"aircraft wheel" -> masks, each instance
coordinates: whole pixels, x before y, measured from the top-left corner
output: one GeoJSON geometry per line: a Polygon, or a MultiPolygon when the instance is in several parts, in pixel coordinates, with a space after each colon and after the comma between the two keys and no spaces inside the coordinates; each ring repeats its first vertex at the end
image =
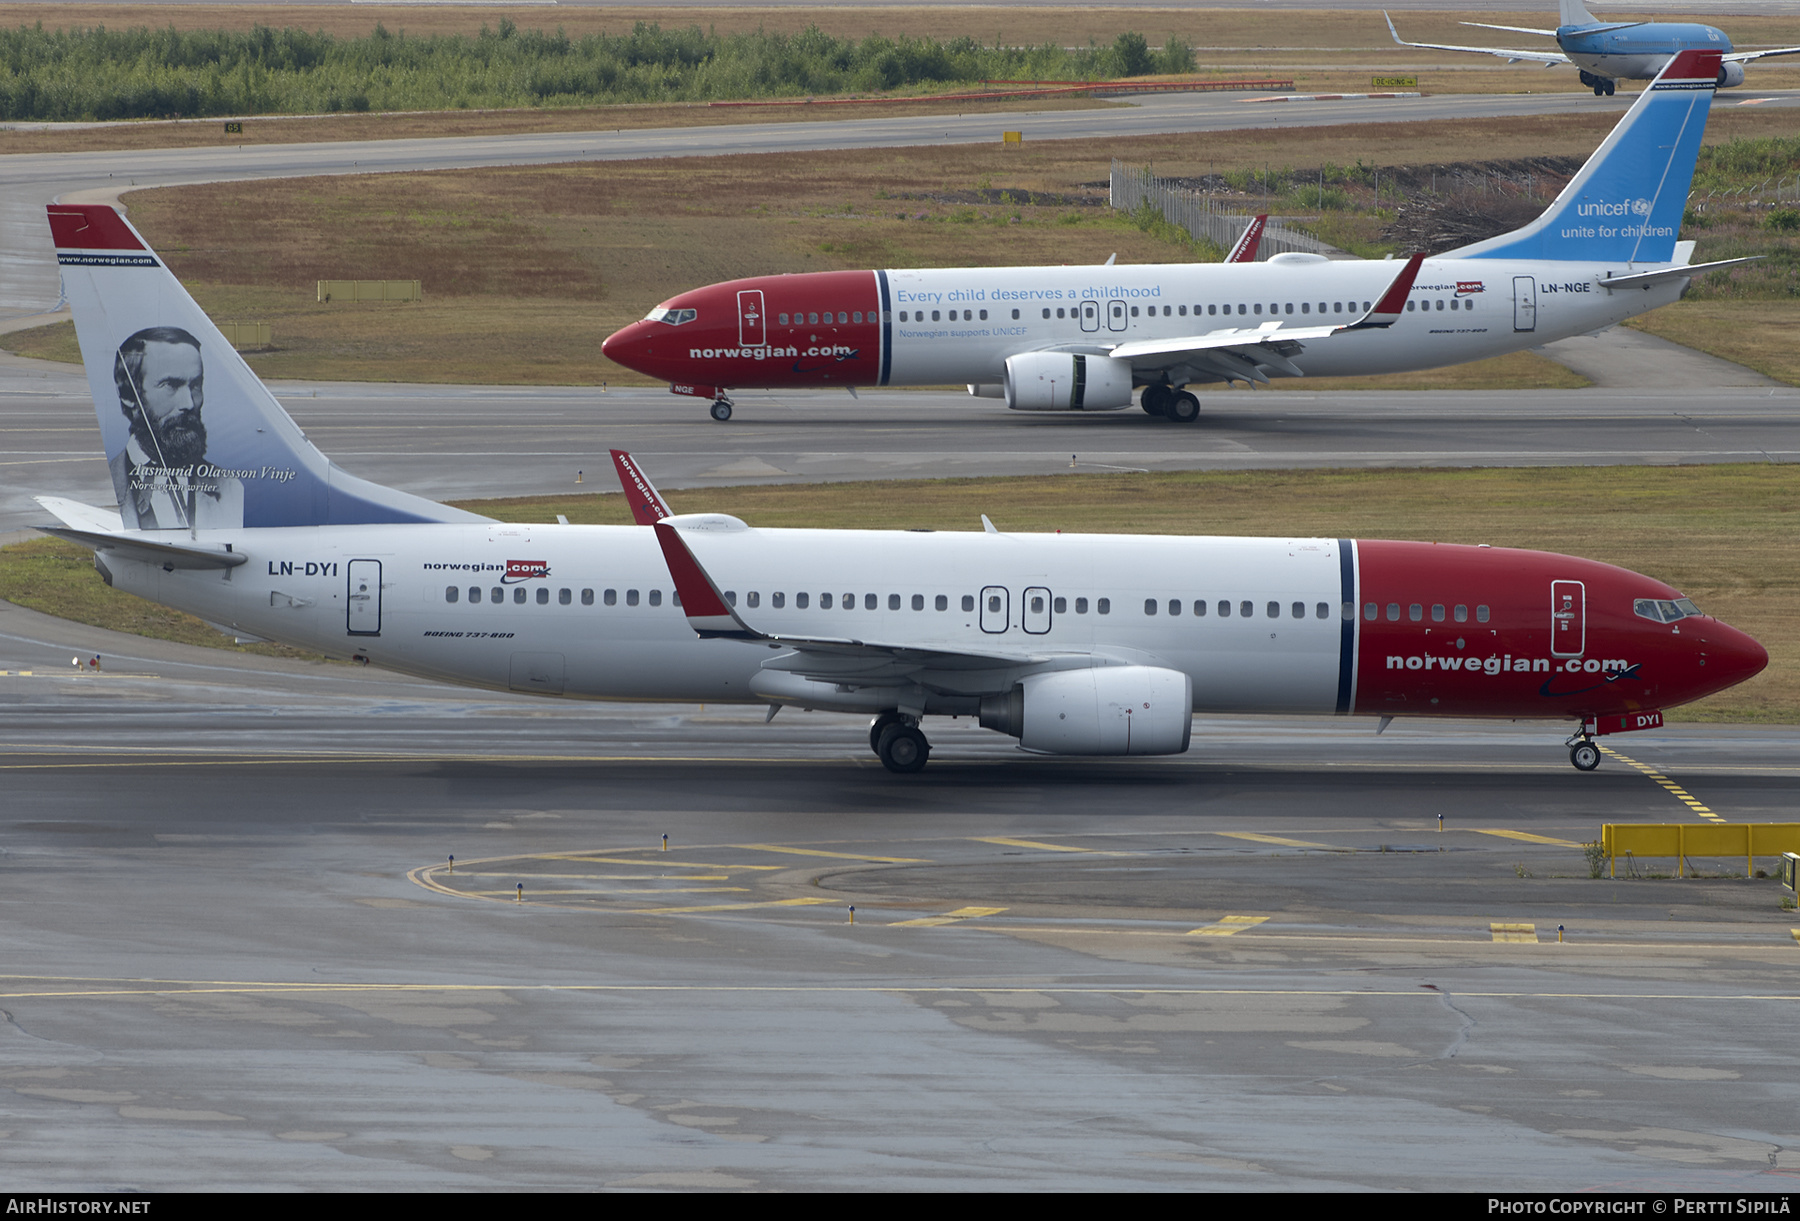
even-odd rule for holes
{"type": "Polygon", "coordinates": [[[1154,417],[1165,417],[1175,394],[1167,385],[1155,384],[1144,387],[1140,400],[1141,410],[1154,417]]]}
{"type": "Polygon", "coordinates": [[[1616,81],[1609,80],[1606,85],[1605,94],[1609,97],[1614,95],[1616,91],[1616,81]]]}
{"type": "Polygon", "coordinates": [[[1184,390],[1173,395],[1165,414],[1166,418],[1178,423],[1194,423],[1200,414],[1200,401],[1192,392],[1184,390]]]}
{"type": "Polygon", "coordinates": [[[1584,741],[1576,744],[1570,749],[1570,761],[1575,768],[1584,772],[1596,770],[1601,760],[1601,750],[1593,741],[1584,741]]]}
{"type": "Polygon", "coordinates": [[[911,774],[923,770],[929,757],[930,747],[924,735],[917,727],[900,722],[888,725],[883,731],[878,742],[877,753],[887,770],[899,774],[911,774]]]}
{"type": "Polygon", "coordinates": [[[723,422],[727,421],[731,418],[733,410],[731,403],[724,399],[719,399],[712,404],[710,410],[711,417],[716,421],[723,422]]]}
{"type": "Polygon", "coordinates": [[[879,756],[880,752],[880,739],[885,730],[891,725],[903,723],[904,718],[900,712],[889,710],[872,719],[869,729],[869,742],[871,750],[879,756]]]}

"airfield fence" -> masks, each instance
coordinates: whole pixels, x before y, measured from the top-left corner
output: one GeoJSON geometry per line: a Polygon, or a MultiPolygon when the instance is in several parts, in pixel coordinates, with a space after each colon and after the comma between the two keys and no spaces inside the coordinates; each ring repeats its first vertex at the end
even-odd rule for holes
{"type": "MultiPolygon", "coordinates": [[[[1115,158],[1111,165],[1109,203],[1115,210],[1134,212],[1145,203],[1160,212],[1166,221],[1185,230],[1192,238],[1207,240],[1225,251],[1232,248],[1252,218],[1242,210],[1241,200],[1223,201],[1154,176],[1147,168],[1128,166],[1115,158]]],[[[1271,217],[1265,228],[1257,257],[1258,262],[1284,252],[1311,253],[1329,257],[1340,253],[1335,247],[1280,223],[1284,218],[1271,217]]]]}

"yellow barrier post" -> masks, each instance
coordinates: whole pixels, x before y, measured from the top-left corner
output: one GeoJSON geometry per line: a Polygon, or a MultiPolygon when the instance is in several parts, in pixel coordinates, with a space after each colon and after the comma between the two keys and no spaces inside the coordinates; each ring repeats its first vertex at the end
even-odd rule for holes
{"type": "Polygon", "coordinates": [[[855,908],[852,904],[848,909],[848,923],[854,925],[855,915],[855,908]]]}
{"type": "Polygon", "coordinates": [[[1014,131],[1007,131],[1003,133],[1003,143],[1012,144],[1018,144],[1022,143],[1022,132],[1014,131]]]}
{"type": "Polygon", "coordinates": [[[523,903],[523,882],[517,883],[516,900],[517,903],[523,903]]]}
{"type": "Polygon", "coordinates": [[[454,874],[454,856],[452,853],[448,858],[448,864],[447,873],[454,874]]]}

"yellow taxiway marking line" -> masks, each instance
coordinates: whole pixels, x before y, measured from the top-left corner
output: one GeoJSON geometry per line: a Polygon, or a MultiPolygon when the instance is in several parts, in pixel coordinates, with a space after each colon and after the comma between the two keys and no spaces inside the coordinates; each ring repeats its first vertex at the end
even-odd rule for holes
{"type": "Polygon", "coordinates": [[[632,914],[651,914],[660,915],[701,913],[766,908],[809,906],[836,903],[835,899],[805,897],[784,900],[684,907],[667,907],[632,909],[632,914]]]}
{"type": "Polygon", "coordinates": [[[1531,842],[1578,848],[1583,845],[1576,842],[1520,831],[1496,828],[1471,828],[1477,833],[1531,842]]]}
{"type": "MultiPolygon", "coordinates": [[[[601,888],[532,888],[527,886],[525,891],[527,902],[533,898],[579,896],[595,897],[625,895],[642,896],[661,895],[748,893],[750,888],[738,887],[698,887],[630,890],[601,888]]],[[[467,897],[498,897],[512,898],[518,893],[515,887],[495,890],[471,890],[455,892],[467,897]]]]}
{"type": "Polygon", "coordinates": [[[1493,942],[1522,943],[1539,943],[1534,923],[1489,923],[1493,942]]]}
{"type": "Polygon", "coordinates": [[[1007,837],[973,837],[974,842],[979,842],[1002,846],[1034,849],[1046,851],[1073,853],[1090,853],[1096,850],[1007,837]]]}
{"type": "MultiPolygon", "coordinates": [[[[662,866],[685,869],[695,868],[711,869],[771,871],[783,868],[777,865],[723,864],[716,862],[698,862],[664,859],[659,856],[647,856],[643,858],[590,856],[578,853],[523,856],[493,859],[498,860],[550,859],[585,863],[626,865],[634,865],[644,867],[662,866]]],[[[644,849],[646,853],[656,852],[654,849],[644,849]]]]}
{"type": "Polygon", "coordinates": [[[1213,832],[1220,836],[1283,846],[1330,849],[1334,849],[1333,845],[1293,839],[1252,832],[1213,832]]]}
{"type": "Polygon", "coordinates": [[[1268,921],[1271,917],[1259,916],[1226,915],[1213,924],[1190,930],[1185,936],[1230,936],[1268,921]]]}
{"type": "Polygon", "coordinates": [[[957,909],[939,916],[919,918],[890,923],[889,927],[936,927],[959,923],[967,919],[996,915],[1008,909],[1004,907],[976,907],[972,906],[957,909]]]}
{"type": "Polygon", "coordinates": [[[879,863],[932,863],[924,859],[873,855],[869,854],[834,852],[821,850],[786,847],[770,844],[732,845],[742,849],[816,857],[874,862],[879,863]]]}
{"type": "Polygon", "coordinates": [[[1652,767],[1641,763],[1607,746],[1599,746],[1600,750],[1639,771],[1690,808],[1693,812],[1715,823],[1724,823],[1725,819],[1691,796],[1678,784],[1672,781],[1652,767]]]}

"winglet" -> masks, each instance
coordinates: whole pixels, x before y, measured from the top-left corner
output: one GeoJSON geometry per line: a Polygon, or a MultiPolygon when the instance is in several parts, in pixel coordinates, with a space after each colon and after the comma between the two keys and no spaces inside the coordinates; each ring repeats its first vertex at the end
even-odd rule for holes
{"type": "Polygon", "coordinates": [[[668,505],[648,479],[629,452],[614,449],[610,451],[621,485],[628,498],[633,516],[637,524],[648,526],[673,515],[668,505]]]}
{"type": "Polygon", "coordinates": [[[1263,213],[1252,218],[1226,258],[1225,263],[1250,263],[1255,261],[1268,216],[1263,213]]]}
{"type": "Polygon", "coordinates": [[[1379,301],[1361,318],[1342,329],[1349,330],[1371,328],[1385,328],[1394,324],[1403,312],[1417,274],[1425,257],[1424,253],[1415,253],[1409,257],[1406,264],[1379,301]]]}
{"type": "Polygon", "coordinates": [[[693,630],[703,638],[760,639],[761,635],[745,625],[691,552],[677,527],[665,520],[652,523],[682,607],[693,630]]]}

